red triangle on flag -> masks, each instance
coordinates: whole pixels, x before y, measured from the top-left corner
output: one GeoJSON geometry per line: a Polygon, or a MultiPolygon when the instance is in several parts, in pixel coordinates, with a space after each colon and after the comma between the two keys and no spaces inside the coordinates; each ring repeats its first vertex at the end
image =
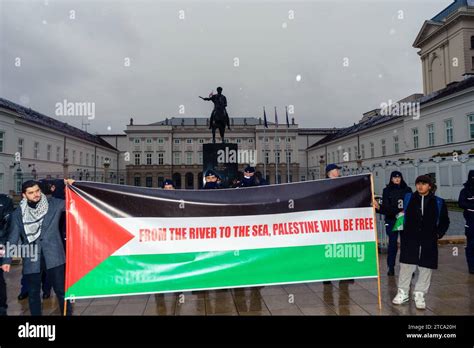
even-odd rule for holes
{"type": "Polygon", "coordinates": [[[66,291],[73,285],[117,250],[134,238],[134,235],[122,227],[71,189],[67,187],[66,192],[67,235],[66,244],[67,251],[66,258],[66,291]]]}

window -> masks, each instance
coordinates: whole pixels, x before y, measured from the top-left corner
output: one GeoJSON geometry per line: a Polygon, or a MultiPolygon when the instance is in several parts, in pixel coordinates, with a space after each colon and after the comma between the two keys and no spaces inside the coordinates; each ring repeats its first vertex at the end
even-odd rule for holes
{"type": "Polygon", "coordinates": [[[200,139],[198,140],[199,144],[203,144],[204,143],[204,139],[200,139]]]}
{"type": "Polygon", "coordinates": [[[86,153],[86,166],[89,166],[89,155],[90,154],[86,153]]]}
{"type": "Polygon", "coordinates": [[[291,151],[287,151],[287,156],[286,163],[291,163],[291,151]]]}
{"type": "Polygon", "coordinates": [[[340,150],[337,150],[337,161],[339,164],[340,160],[340,150]]]}
{"type": "Polygon", "coordinates": [[[0,152],[3,152],[4,150],[4,134],[5,134],[4,132],[0,132],[0,152]]]}
{"type": "Polygon", "coordinates": [[[162,138],[158,138],[158,142],[159,144],[163,144],[164,143],[164,139],[162,138]]]}
{"type": "Polygon", "coordinates": [[[203,152],[198,152],[198,164],[202,164],[203,162],[203,152]]]}
{"type": "Polygon", "coordinates": [[[61,149],[58,145],[56,153],[56,161],[59,162],[60,162],[60,155],[61,149]]]}
{"type": "Polygon", "coordinates": [[[145,182],[146,187],[152,187],[153,178],[151,176],[147,176],[146,179],[146,184],[145,182]]]}
{"type": "Polygon", "coordinates": [[[140,139],[139,138],[135,138],[134,140],[134,144],[140,144],[140,139]]]}
{"type": "Polygon", "coordinates": [[[291,137],[287,137],[286,140],[287,143],[290,143],[291,141],[291,137]]]}
{"type": "Polygon", "coordinates": [[[24,157],[23,156],[24,143],[24,139],[20,138],[18,140],[18,153],[20,154],[20,158],[24,157]]]}
{"type": "Polygon", "coordinates": [[[134,186],[141,186],[141,178],[139,176],[135,176],[137,177],[134,177],[134,186]]]}
{"type": "Polygon", "coordinates": [[[381,146],[382,152],[382,156],[385,156],[386,154],[386,141],[385,139],[381,139],[381,146]]]}
{"type": "Polygon", "coordinates": [[[449,144],[454,142],[453,123],[451,119],[444,121],[445,125],[446,137],[446,143],[449,144]]]}
{"type": "Polygon", "coordinates": [[[39,153],[39,142],[35,142],[34,145],[34,158],[37,159],[38,159],[39,153]]]}
{"type": "Polygon", "coordinates": [[[395,154],[399,154],[399,138],[398,136],[394,136],[393,138],[394,148],[394,152],[395,154]]]}
{"type": "Polygon", "coordinates": [[[354,159],[357,160],[358,158],[358,151],[357,146],[354,146],[354,159]]]}
{"type": "Polygon", "coordinates": [[[349,146],[348,151],[348,161],[351,161],[352,154],[351,153],[351,149],[349,146]]]}
{"type": "Polygon", "coordinates": [[[280,164],[280,151],[276,151],[275,154],[275,162],[278,164],[280,164]]]}
{"type": "Polygon", "coordinates": [[[237,138],[236,141],[237,144],[240,144],[241,143],[241,139],[239,138],[237,138]]]}
{"type": "Polygon", "coordinates": [[[192,144],[193,143],[192,139],[186,139],[186,143],[188,144],[192,144]]]}
{"type": "Polygon", "coordinates": [[[269,138],[267,137],[265,137],[265,143],[268,143],[269,142],[269,138]]]}
{"type": "Polygon", "coordinates": [[[191,152],[187,152],[186,155],[186,164],[188,165],[192,165],[193,159],[193,153],[191,152]]]}
{"type": "Polygon", "coordinates": [[[72,163],[75,164],[76,162],[76,152],[74,149],[72,152],[72,163]]]}
{"type": "Polygon", "coordinates": [[[469,128],[468,128],[470,139],[474,139],[474,114],[468,116],[469,128]]]}
{"type": "Polygon", "coordinates": [[[152,144],[152,139],[151,138],[147,138],[146,140],[146,144],[152,144]]]}
{"type": "Polygon", "coordinates": [[[173,156],[173,161],[175,165],[177,164],[181,164],[181,160],[180,155],[182,153],[176,152],[173,154],[174,158],[173,156]]]}
{"type": "MultiPolygon", "coordinates": [[[[136,165],[140,165],[141,160],[140,156],[141,158],[141,154],[139,153],[135,153],[134,158],[134,164],[136,165]]],[[[135,186],[139,186],[141,185],[137,185],[135,186]]]]}
{"type": "Polygon", "coordinates": [[[180,139],[174,139],[174,144],[180,144],[180,139]]]}
{"type": "Polygon", "coordinates": [[[412,129],[413,143],[413,148],[415,149],[419,148],[419,141],[418,128],[414,128],[412,129]]]}
{"type": "Polygon", "coordinates": [[[80,152],[79,155],[79,164],[82,165],[83,163],[83,152],[80,152]]]}
{"type": "Polygon", "coordinates": [[[427,130],[428,138],[427,136],[428,144],[426,145],[430,146],[434,146],[435,144],[435,137],[434,128],[434,124],[430,124],[428,125],[427,126],[427,130]]]}
{"type": "Polygon", "coordinates": [[[280,137],[275,137],[275,141],[276,143],[280,143],[280,137]]]}
{"type": "MultiPolygon", "coordinates": [[[[147,153],[146,156],[146,163],[147,165],[151,165],[152,163],[152,153],[147,153]]],[[[152,186],[148,186],[146,187],[150,187],[152,186]]]]}
{"type": "Polygon", "coordinates": [[[474,36],[471,36],[471,49],[474,49],[474,36]]]}
{"type": "Polygon", "coordinates": [[[365,146],[363,143],[361,146],[361,155],[362,159],[365,159],[365,146]]]}
{"type": "Polygon", "coordinates": [[[374,143],[370,143],[370,148],[371,158],[375,157],[375,152],[374,143]]]}
{"type": "Polygon", "coordinates": [[[69,150],[67,147],[65,150],[65,155],[64,153],[65,159],[65,160],[69,161],[69,150]]]}
{"type": "Polygon", "coordinates": [[[269,152],[267,151],[265,151],[264,156],[265,160],[265,164],[269,164],[269,152]]]}
{"type": "Polygon", "coordinates": [[[158,163],[159,165],[163,165],[164,163],[164,153],[160,152],[159,154],[158,152],[158,163]]]}
{"type": "Polygon", "coordinates": [[[249,143],[253,143],[254,141],[254,139],[253,138],[249,138],[248,141],[249,143]]]}

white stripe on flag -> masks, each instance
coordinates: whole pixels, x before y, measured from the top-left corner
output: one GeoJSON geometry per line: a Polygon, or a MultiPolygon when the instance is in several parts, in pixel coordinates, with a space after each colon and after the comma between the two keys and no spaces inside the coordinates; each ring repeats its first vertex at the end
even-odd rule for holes
{"type": "Polygon", "coordinates": [[[374,218],[372,208],[366,208],[358,208],[310,211],[281,214],[242,216],[173,218],[114,218],[116,222],[136,236],[135,238],[114,253],[114,255],[159,254],[164,254],[207,251],[220,251],[254,249],[315,245],[356,242],[375,241],[375,235],[374,228],[348,231],[328,232],[321,232],[321,223],[318,224],[320,232],[316,233],[273,235],[273,224],[283,224],[293,222],[301,222],[319,220],[340,220],[340,228],[344,229],[343,220],[359,218],[366,222],[374,218]],[[169,228],[196,228],[203,227],[216,228],[217,239],[198,239],[170,240],[169,228]],[[235,237],[233,227],[237,225],[268,225],[270,235],[252,236],[253,232],[250,228],[250,237],[235,237]],[[167,240],[140,242],[140,235],[144,237],[143,229],[151,229],[165,228],[167,232],[167,240]],[[227,238],[220,238],[220,231],[219,226],[231,226],[231,236],[227,238]]]}

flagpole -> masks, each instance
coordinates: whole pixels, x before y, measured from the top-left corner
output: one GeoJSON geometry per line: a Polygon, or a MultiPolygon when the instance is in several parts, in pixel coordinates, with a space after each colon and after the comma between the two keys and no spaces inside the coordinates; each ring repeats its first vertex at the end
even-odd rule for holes
{"type": "Polygon", "coordinates": [[[277,117],[277,113],[276,106],[274,107],[275,115],[275,125],[274,144],[274,151],[275,157],[274,155],[275,163],[275,183],[278,184],[278,163],[276,154],[277,154],[276,144],[277,130],[278,125],[277,122],[278,122],[277,117]]]}
{"type": "Polygon", "coordinates": [[[264,180],[266,181],[266,145],[266,118],[265,107],[263,107],[264,115],[264,133],[263,142],[264,160],[263,158],[264,166],[264,180]]]}
{"type": "Polygon", "coordinates": [[[288,140],[288,133],[289,125],[288,114],[288,110],[287,106],[285,106],[286,110],[286,120],[287,124],[285,140],[286,157],[287,169],[287,183],[290,183],[290,176],[289,159],[288,140]]]}

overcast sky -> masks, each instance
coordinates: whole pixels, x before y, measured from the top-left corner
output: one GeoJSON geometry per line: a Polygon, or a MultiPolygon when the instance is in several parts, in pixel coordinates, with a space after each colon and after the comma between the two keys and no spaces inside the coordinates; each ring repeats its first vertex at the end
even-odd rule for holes
{"type": "Polygon", "coordinates": [[[375,0],[280,1],[114,1],[86,1],[46,0],[38,1],[0,0],[0,61],[1,67],[0,96],[81,128],[81,117],[55,116],[56,103],[64,101],[95,103],[95,118],[89,121],[88,131],[103,133],[121,133],[132,116],[137,124],[147,124],[169,117],[209,117],[213,104],[199,100],[198,95],[206,96],[221,85],[228,100],[230,117],[262,116],[262,106],[267,107],[267,116],[273,121],[273,106],[277,107],[283,121],[285,105],[294,105],[294,118],[301,127],[344,127],[358,121],[363,113],[378,107],[390,99],[397,100],[414,93],[422,92],[422,77],[419,57],[412,45],[424,21],[432,17],[450,4],[452,0],[424,0],[394,1],[375,0]]]}

